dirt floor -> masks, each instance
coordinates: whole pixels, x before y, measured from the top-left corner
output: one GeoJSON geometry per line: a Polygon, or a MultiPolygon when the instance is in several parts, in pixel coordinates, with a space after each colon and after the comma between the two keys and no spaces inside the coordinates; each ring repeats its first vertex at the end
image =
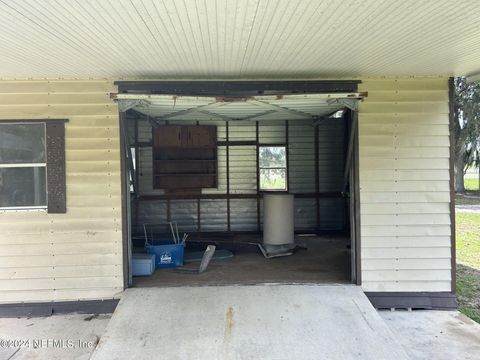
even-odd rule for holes
{"type": "MultiPolygon", "coordinates": [[[[238,243],[258,242],[260,239],[250,238],[237,239],[233,245],[217,241],[217,248],[225,248],[230,250],[234,253],[234,257],[221,260],[212,260],[206,272],[199,274],[191,274],[179,273],[172,269],[158,269],[152,276],[144,277],[134,277],[134,287],[174,286],[197,285],[213,285],[275,283],[350,283],[350,252],[347,248],[347,239],[339,236],[323,236],[321,237],[302,237],[297,241],[304,243],[308,249],[300,249],[290,256],[268,259],[264,257],[256,245],[247,245],[239,246],[238,243]]],[[[185,268],[198,268],[199,262],[185,264],[185,268]]]]}

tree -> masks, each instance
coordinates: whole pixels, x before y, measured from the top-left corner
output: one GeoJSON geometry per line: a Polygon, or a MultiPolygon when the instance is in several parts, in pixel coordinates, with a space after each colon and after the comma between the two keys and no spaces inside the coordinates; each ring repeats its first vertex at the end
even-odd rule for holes
{"type": "Polygon", "coordinates": [[[455,192],[465,192],[464,181],[464,176],[467,169],[473,165],[479,165],[480,145],[480,82],[467,83],[465,78],[460,77],[455,79],[455,93],[454,110],[455,120],[453,126],[453,143],[455,167],[455,192]]]}

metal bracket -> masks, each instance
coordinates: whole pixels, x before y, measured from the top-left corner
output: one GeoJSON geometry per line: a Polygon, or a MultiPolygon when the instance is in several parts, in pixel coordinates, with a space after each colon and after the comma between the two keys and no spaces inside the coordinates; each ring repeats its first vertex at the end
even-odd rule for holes
{"type": "Polygon", "coordinates": [[[118,103],[119,109],[120,112],[124,112],[138,106],[145,107],[147,107],[151,104],[150,101],[142,99],[117,99],[118,103]]]}
{"type": "Polygon", "coordinates": [[[342,105],[353,111],[357,111],[358,109],[358,104],[360,101],[359,99],[341,98],[336,98],[332,99],[328,99],[327,102],[329,104],[333,104],[337,103],[342,105]]]}

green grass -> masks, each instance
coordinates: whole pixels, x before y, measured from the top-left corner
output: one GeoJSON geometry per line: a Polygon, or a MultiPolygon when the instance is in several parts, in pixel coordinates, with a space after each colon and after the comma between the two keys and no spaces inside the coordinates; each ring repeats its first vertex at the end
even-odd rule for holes
{"type": "Polygon", "coordinates": [[[474,320],[480,323],[480,213],[475,213],[457,212],[456,217],[456,245],[457,267],[457,294],[460,311],[474,320]]]}
{"type": "Polygon", "coordinates": [[[457,238],[457,262],[476,269],[480,271],[480,213],[457,212],[456,216],[457,238]]]}
{"type": "Polygon", "coordinates": [[[477,178],[465,178],[464,181],[465,189],[469,191],[478,191],[479,189],[479,179],[477,178]]]}

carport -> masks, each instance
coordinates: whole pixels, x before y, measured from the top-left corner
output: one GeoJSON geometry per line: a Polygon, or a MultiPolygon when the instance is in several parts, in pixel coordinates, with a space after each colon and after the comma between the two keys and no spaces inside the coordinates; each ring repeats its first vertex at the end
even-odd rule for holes
{"type": "MultiPolygon", "coordinates": [[[[357,91],[358,81],[272,82],[149,82],[118,82],[119,92],[111,95],[118,103],[123,126],[125,181],[125,192],[130,192],[127,218],[132,220],[124,238],[130,259],[133,253],[141,252],[146,234],[144,226],[152,226],[155,238],[169,238],[169,222],[177,223],[181,230],[190,233],[186,249],[203,250],[209,243],[233,253],[233,259],[213,262],[207,274],[180,275],[169,270],[157,270],[152,277],[131,279],[130,284],[137,286],[158,286],[277,283],[356,283],[356,257],[355,182],[356,112],[359,102],[368,94],[357,91]],[[279,259],[265,259],[257,246],[263,242],[264,195],[292,194],[295,199],[294,212],[296,241],[302,248],[293,255],[279,259]],[[181,131],[189,131],[187,141],[194,143],[199,131],[206,127],[214,131],[211,154],[193,145],[182,145],[182,158],[168,158],[170,149],[183,138],[181,131]],[[282,164],[264,169],[264,151],[280,151],[285,154],[282,164]],[[171,131],[157,143],[156,131],[171,131]],[[268,181],[278,182],[268,189],[268,181]]],[[[279,207],[275,212],[285,211],[279,207]]]]}

